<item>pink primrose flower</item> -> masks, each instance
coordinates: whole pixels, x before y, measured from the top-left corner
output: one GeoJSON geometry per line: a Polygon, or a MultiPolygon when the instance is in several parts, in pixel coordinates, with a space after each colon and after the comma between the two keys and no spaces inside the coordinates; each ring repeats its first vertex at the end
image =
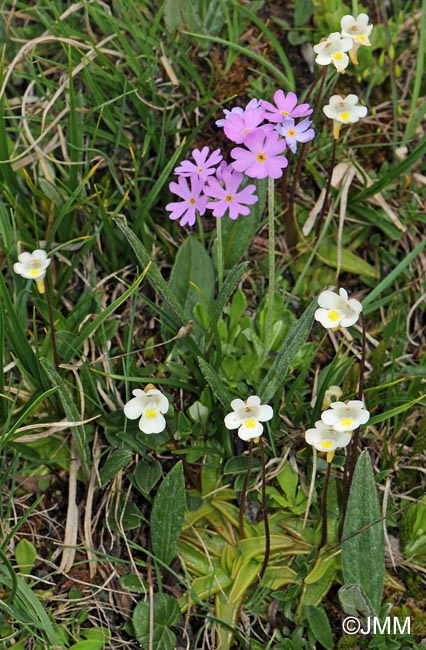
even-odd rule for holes
{"type": "Polygon", "coordinates": [[[223,184],[219,182],[216,178],[212,176],[208,178],[204,192],[207,196],[218,200],[208,202],[206,208],[213,210],[213,217],[223,217],[228,209],[228,215],[231,220],[236,220],[239,215],[247,215],[251,212],[247,206],[257,202],[258,198],[254,193],[257,187],[253,184],[248,185],[240,191],[238,191],[243,179],[243,173],[233,170],[231,166],[221,169],[221,178],[223,184]]]}
{"type": "Polygon", "coordinates": [[[307,103],[297,105],[298,98],[294,92],[288,92],[287,95],[281,89],[274,92],[274,99],[275,105],[262,99],[261,103],[265,111],[265,118],[271,122],[276,123],[280,123],[285,118],[290,117],[292,118],[305,117],[311,114],[313,110],[307,103]]]}
{"type": "Polygon", "coordinates": [[[191,152],[195,163],[189,160],[182,161],[179,167],[175,168],[175,173],[180,176],[188,177],[194,174],[197,174],[199,178],[205,180],[210,175],[214,174],[217,166],[222,159],[222,156],[219,149],[217,149],[210,154],[210,150],[207,145],[200,150],[196,148],[191,152]]]}
{"type": "Polygon", "coordinates": [[[196,212],[198,211],[200,215],[204,215],[206,208],[207,198],[203,193],[205,181],[196,174],[189,176],[190,188],[188,185],[188,180],[183,176],[179,176],[178,182],[171,182],[169,186],[170,191],[183,199],[183,201],[172,202],[166,205],[166,209],[172,213],[168,216],[172,220],[178,220],[181,226],[187,225],[192,226],[196,223],[196,212]]]}
{"type": "Polygon", "coordinates": [[[275,130],[266,133],[261,129],[257,129],[247,135],[244,141],[245,148],[237,147],[231,150],[231,156],[234,160],[231,164],[236,171],[243,172],[249,177],[261,179],[268,176],[275,179],[281,177],[283,168],[287,167],[288,161],[286,157],[282,155],[286,147],[285,140],[279,138],[278,134],[275,130]]]}
{"type": "Polygon", "coordinates": [[[310,128],[312,121],[308,119],[305,119],[296,124],[294,118],[285,118],[282,123],[276,126],[277,131],[285,140],[288,146],[293,153],[295,153],[297,149],[297,142],[305,143],[311,140],[315,137],[315,133],[314,129],[310,128]]]}

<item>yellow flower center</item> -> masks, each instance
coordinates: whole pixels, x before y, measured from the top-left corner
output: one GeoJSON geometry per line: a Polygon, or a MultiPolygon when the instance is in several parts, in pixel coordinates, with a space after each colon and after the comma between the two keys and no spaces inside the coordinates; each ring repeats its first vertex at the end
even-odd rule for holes
{"type": "Polygon", "coordinates": [[[347,418],[341,418],[340,422],[341,426],[346,427],[347,425],[347,427],[351,426],[353,422],[353,418],[349,417],[345,417],[347,418]]]}
{"type": "Polygon", "coordinates": [[[145,417],[150,418],[148,419],[156,418],[157,416],[157,410],[155,409],[147,409],[145,412],[145,417]]]}
{"type": "Polygon", "coordinates": [[[333,442],[329,440],[323,440],[321,443],[321,445],[322,449],[327,450],[328,450],[333,446],[333,442]]]}
{"type": "Polygon", "coordinates": [[[203,172],[204,167],[203,169],[203,167],[199,167],[198,169],[197,167],[197,173],[199,173],[203,172]]]}
{"type": "Polygon", "coordinates": [[[357,39],[364,42],[366,40],[366,36],[363,34],[358,34],[357,37],[357,39]]]}
{"type": "Polygon", "coordinates": [[[350,119],[350,113],[348,112],[340,112],[339,116],[342,121],[346,121],[350,119]]]}
{"type": "Polygon", "coordinates": [[[339,51],[339,52],[334,53],[332,56],[333,60],[341,60],[343,55],[342,56],[342,52],[339,51]]]}
{"type": "Polygon", "coordinates": [[[340,316],[338,312],[334,310],[330,310],[328,315],[330,320],[332,321],[336,321],[339,320],[340,316]]]}
{"type": "Polygon", "coordinates": [[[256,160],[259,162],[264,163],[266,161],[267,157],[263,152],[261,152],[256,155],[256,160]]]}
{"type": "Polygon", "coordinates": [[[30,274],[32,277],[36,277],[39,276],[40,272],[41,272],[39,268],[28,269],[29,276],[30,274]]]}
{"type": "Polygon", "coordinates": [[[296,136],[296,131],[292,129],[288,129],[288,131],[287,132],[289,136],[294,137],[296,136]]]}
{"type": "Polygon", "coordinates": [[[228,195],[225,197],[225,201],[230,203],[231,202],[233,201],[233,197],[232,195],[228,195]]]}
{"type": "Polygon", "coordinates": [[[245,420],[245,427],[251,429],[256,427],[257,421],[253,418],[251,419],[249,419],[245,420]]]}
{"type": "Polygon", "coordinates": [[[288,116],[289,114],[289,112],[287,111],[281,111],[280,113],[284,116],[288,116]]]}
{"type": "Polygon", "coordinates": [[[194,205],[196,202],[195,198],[191,197],[189,200],[189,203],[192,205],[194,205]]]}

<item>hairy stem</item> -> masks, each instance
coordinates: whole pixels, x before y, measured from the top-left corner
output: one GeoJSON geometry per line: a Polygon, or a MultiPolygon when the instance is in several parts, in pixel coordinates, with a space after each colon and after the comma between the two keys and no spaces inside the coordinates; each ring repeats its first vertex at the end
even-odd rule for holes
{"type": "Polygon", "coordinates": [[[321,541],[319,547],[320,548],[326,545],[328,529],[327,528],[327,503],[329,482],[332,462],[328,462],[327,467],[322,497],[322,503],[321,507],[322,513],[322,534],[321,541]]]}
{"type": "Polygon", "coordinates": [[[269,176],[268,181],[268,250],[269,258],[268,279],[269,283],[268,288],[267,317],[266,315],[266,337],[263,357],[265,358],[269,350],[268,344],[272,333],[275,289],[275,248],[274,195],[274,179],[269,176]]]}
{"type": "Polygon", "coordinates": [[[260,438],[261,465],[262,481],[262,506],[265,535],[265,549],[264,558],[258,577],[259,582],[262,580],[269,562],[270,552],[270,533],[266,499],[266,480],[265,459],[263,439],[260,438]]]}
{"type": "MultiPolygon", "coordinates": [[[[344,468],[343,485],[343,522],[345,517],[349,495],[355,469],[359,439],[359,428],[354,431],[350,444],[347,457],[344,468]]],[[[361,312],[360,319],[362,331],[361,340],[361,356],[359,372],[358,396],[358,400],[363,400],[365,370],[366,354],[366,328],[364,315],[361,312]]]]}
{"type": "Polygon", "coordinates": [[[221,218],[216,218],[216,237],[217,259],[218,281],[219,292],[223,285],[224,274],[223,251],[222,228],[222,222],[221,218]]]}
{"type": "Polygon", "coordinates": [[[246,498],[248,483],[250,476],[252,468],[253,456],[253,440],[249,440],[248,461],[247,470],[242,489],[241,497],[240,501],[239,518],[239,533],[241,538],[245,538],[244,525],[244,518],[245,510],[246,498]]]}

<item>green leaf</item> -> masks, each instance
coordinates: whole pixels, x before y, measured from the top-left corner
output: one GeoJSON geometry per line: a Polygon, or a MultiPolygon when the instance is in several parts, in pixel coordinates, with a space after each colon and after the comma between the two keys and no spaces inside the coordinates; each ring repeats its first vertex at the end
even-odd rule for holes
{"type": "Polygon", "coordinates": [[[185,508],[185,491],[183,469],[182,462],[178,462],[167,475],[162,482],[155,497],[151,515],[151,540],[153,552],[158,559],[167,565],[172,561],[176,553],[176,542],[179,537],[183,527],[185,508]]]}
{"type": "Polygon", "coordinates": [[[310,628],[316,640],[328,650],[334,650],[334,645],[332,631],[326,612],[323,608],[310,605],[307,609],[307,617],[310,628]]]}
{"type": "Polygon", "coordinates": [[[377,495],[374,476],[368,451],[363,451],[358,459],[354,474],[349,496],[343,531],[342,552],[342,564],[344,585],[361,585],[373,607],[374,611],[378,616],[382,597],[385,570],[384,561],[384,543],[383,526],[380,520],[381,512],[377,495]]]}
{"type": "Polygon", "coordinates": [[[134,481],[138,489],[144,494],[149,494],[150,492],[160,479],[162,475],[162,470],[161,463],[155,459],[151,459],[147,460],[141,460],[136,467],[134,474],[134,481]]]}
{"type": "Polygon", "coordinates": [[[314,313],[318,306],[317,302],[315,299],[306,309],[298,321],[291,327],[280,348],[268,372],[262,382],[258,393],[263,403],[268,403],[274,396],[284,382],[288,370],[291,363],[308,337],[312,327],[314,313]]]}
{"type": "Polygon", "coordinates": [[[227,301],[237,286],[248,265],[248,262],[243,262],[230,270],[215,302],[214,309],[217,319],[222,315],[223,309],[227,301]]]}
{"type": "Polygon", "coordinates": [[[223,220],[222,227],[222,232],[224,244],[224,264],[226,269],[232,268],[238,263],[242,256],[246,254],[255,235],[261,224],[261,218],[266,202],[266,183],[262,181],[257,183],[258,202],[252,207],[249,215],[240,217],[234,221],[229,219],[223,220]]]}
{"type": "Polygon", "coordinates": [[[133,455],[133,452],[129,449],[118,449],[113,451],[100,470],[100,479],[102,487],[112,479],[120,470],[126,466],[133,455]]]}
{"type": "Polygon", "coordinates": [[[160,294],[167,304],[170,309],[177,319],[180,326],[186,324],[186,319],[182,307],[167,283],[162,276],[158,268],[151,258],[147,250],[142,243],[122,219],[115,219],[117,225],[133,249],[139,262],[142,267],[146,267],[150,265],[147,278],[150,283],[160,294]]]}
{"type": "MultiPolygon", "coordinates": [[[[53,386],[57,387],[60,400],[65,414],[68,420],[72,422],[78,422],[81,418],[76,406],[73,396],[66,385],[64,381],[50,361],[45,358],[40,358],[40,363],[53,386]]],[[[82,470],[85,477],[89,480],[91,473],[91,455],[86,436],[84,425],[79,425],[71,428],[73,438],[81,463],[82,470]]]]}
{"type": "MultiPolygon", "coordinates": [[[[347,248],[342,248],[341,251],[340,270],[352,273],[356,275],[361,275],[376,279],[378,278],[378,273],[376,269],[355,254],[347,248]]],[[[338,246],[330,243],[320,245],[317,254],[322,262],[334,268],[338,268],[338,246]]]]}
{"type": "Polygon", "coordinates": [[[211,365],[201,357],[198,357],[198,363],[201,371],[216,398],[221,402],[224,408],[229,408],[232,398],[214,369],[213,369],[211,365]]]}
{"type": "Polygon", "coordinates": [[[87,640],[79,641],[71,646],[70,645],[69,650],[102,650],[104,647],[104,642],[100,639],[91,639],[87,640]]]}
{"type": "Polygon", "coordinates": [[[133,612],[132,621],[137,640],[141,645],[144,650],[151,648],[154,650],[174,650],[176,647],[176,636],[170,628],[179,622],[181,615],[180,609],[177,602],[172,597],[162,593],[155,593],[153,597],[153,611],[150,615],[150,605],[147,601],[138,603],[133,612]],[[150,620],[152,614],[153,620],[152,639],[150,632],[150,620]]]}
{"type": "Polygon", "coordinates": [[[37,555],[36,549],[32,543],[26,539],[21,539],[18,543],[15,548],[15,559],[18,566],[21,572],[26,575],[30,575],[36,559],[37,555]]]}
{"type": "Polygon", "coordinates": [[[338,592],[339,599],[343,610],[347,615],[358,617],[374,617],[374,611],[368,598],[361,585],[357,584],[352,585],[345,585],[340,588],[338,592]]]}
{"type": "Polygon", "coordinates": [[[20,366],[26,373],[33,383],[34,383],[40,388],[44,387],[43,380],[40,371],[40,366],[37,358],[28,340],[27,334],[22,322],[18,316],[14,305],[11,299],[2,274],[0,274],[0,300],[2,304],[2,309],[7,316],[4,320],[5,333],[14,354],[17,358],[20,366]]]}
{"type": "Polygon", "coordinates": [[[169,282],[169,289],[180,304],[187,319],[193,319],[193,309],[195,305],[200,302],[201,296],[208,302],[212,301],[214,293],[215,277],[211,259],[204,247],[194,236],[189,236],[180,247],[176,256],[169,282]]]}

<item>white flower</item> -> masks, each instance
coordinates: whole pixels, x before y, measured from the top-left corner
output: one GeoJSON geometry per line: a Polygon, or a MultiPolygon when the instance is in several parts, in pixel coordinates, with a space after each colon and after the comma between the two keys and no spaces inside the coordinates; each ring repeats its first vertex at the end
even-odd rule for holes
{"type": "Polygon", "coordinates": [[[162,432],[166,426],[166,421],[162,414],[167,412],[169,406],[169,402],[166,396],[160,390],[149,387],[153,385],[149,383],[145,390],[136,389],[131,392],[135,396],[124,405],[124,412],[126,417],[132,420],[140,418],[139,425],[140,430],[147,434],[158,433],[162,432]]]}
{"type": "Polygon", "coordinates": [[[366,410],[364,402],[360,400],[351,400],[347,402],[335,402],[331,404],[331,408],[325,411],[321,414],[321,418],[324,424],[335,429],[337,432],[351,431],[355,430],[361,425],[366,423],[370,417],[370,413],[366,410]]]}
{"type": "Polygon", "coordinates": [[[318,298],[318,303],[320,308],[315,311],[314,318],[318,321],[326,328],[331,328],[348,327],[356,323],[362,310],[362,305],[357,299],[348,299],[348,294],[346,290],[341,288],[338,294],[330,290],[326,290],[321,293],[318,298]]]}
{"type": "Polygon", "coordinates": [[[358,63],[357,56],[357,51],[361,45],[371,46],[369,36],[374,26],[368,24],[369,22],[369,18],[367,14],[362,13],[355,18],[351,15],[345,15],[341,20],[341,33],[343,37],[349,37],[353,39],[353,45],[349,52],[352,63],[356,65],[358,63]]]}
{"type": "Polygon", "coordinates": [[[311,445],[320,452],[334,452],[337,448],[341,448],[347,446],[351,439],[351,433],[348,431],[336,431],[333,427],[326,425],[321,419],[315,423],[315,428],[308,429],[305,433],[305,439],[307,443],[311,445]]]}
{"type": "Polygon", "coordinates": [[[317,55],[314,61],[320,65],[329,65],[331,62],[335,66],[338,72],[343,72],[349,63],[349,57],[345,53],[353,47],[353,41],[352,37],[342,37],[339,32],[334,32],[313,47],[314,51],[317,55]]]}
{"type": "Polygon", "coordinates": [[[36,281],[38,289],[40,293],[45,293],[44,278],[46,274],[46,270],[50,264],[51,259],[47,257],[46,251],[41,249],[37,249],[31,253],[25,252],[18,255],[18,262],[14,263],[13,268],[14,272],[20,275],[26,279],[31,279],[36,281]]]}
{"type": "Polygon", "coordinates": [[[339,135],[340,129],[342,124],[349,124],[358,122],[360,118],[365,117],[367,113],[367,108],[364,106],[358,105],[358,98],[355,94],[350,94],[344,97],[337,95],[330,96],[329,104],[323,107],[323,111],[327,117],[333,120],[334,126],[334,138],[337,139],[339,135]]]}
{"type": "Polygon", "coordinates": [[[273,415],[273,410],[271,406],[267,405],[261,405],[259,396],[250,396],[245,402],[240,399],[236,399],[231,402],[232,412],[226,415],[224,421],[226,428],[230,429],[234,429],[238,428],[238,436],[243,440],[247,441],[251,439],[259,438],[263,432],[263,426],[261,423],[272,419],[273,415]]]}

